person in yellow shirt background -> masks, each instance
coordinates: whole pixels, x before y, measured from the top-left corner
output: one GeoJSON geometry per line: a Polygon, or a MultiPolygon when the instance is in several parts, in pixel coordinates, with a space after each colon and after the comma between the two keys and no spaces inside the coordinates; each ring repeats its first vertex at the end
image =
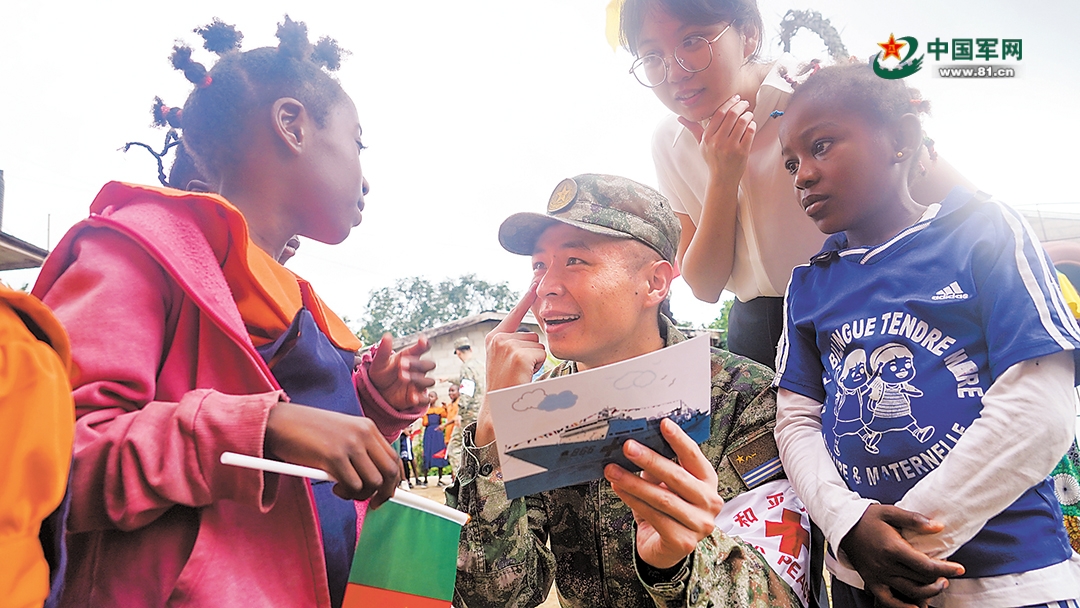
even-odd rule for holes
{"type": "Polygon", "coordinates": [[[48,309],[36,297],[0,285],[0,472],[0,551],[4,564],[0,569],[0,597],[5,607],[18,608],[43,605],[50,590],[50,565],[55,570],[59,558],[48,534],[42,535],[42,522],[56,510],[64,497],[72,455],[75,417],[69,375],[72,371],[69,342],[66,332],[48,309]]]}

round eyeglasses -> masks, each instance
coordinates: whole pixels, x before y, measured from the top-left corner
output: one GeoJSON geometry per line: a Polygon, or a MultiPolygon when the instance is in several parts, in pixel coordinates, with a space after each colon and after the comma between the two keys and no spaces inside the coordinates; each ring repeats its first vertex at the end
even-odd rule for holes
{"type": "MultiPolygon", "coordinates": [[[[710,67],[713,57],[711,45],[719,40],[730,28],[731,23],[714,38],[710,40],[702,36],[692,36],[685,39],[673,50],[672,55],[677,63],[688,73],[695,73],[703,71],[710,67]]],[[[641,84],[649,88],[654,88],[666,82],[670,69],[666,57],[657,53],[650,53],[637,59],[632,65],[630,71],[641,84]]]]}

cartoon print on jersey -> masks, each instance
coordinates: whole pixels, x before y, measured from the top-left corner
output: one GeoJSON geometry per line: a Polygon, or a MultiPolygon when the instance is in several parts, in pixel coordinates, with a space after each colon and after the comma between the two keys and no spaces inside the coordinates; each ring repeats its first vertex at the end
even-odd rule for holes
{"type": "MultiPolygon", "coordinates": [[[[833,413],[834,420],[833,431],[833,451],[836,456],[840,456],[840,437],[858,435],[865,443],[872,432],[867,427],[866,421],[873,415],[866,409],[870,380],[867,368],[867,358],[864,350],[857,348],[848,353],[844,358],[841,365],[833,372],[837,388],[836,398],[833,413]]],[[[871,453],[876,453],[875,447],[871,453]]]]}
{"type": "Polygon", "coordinates": [[[916,374],[912,352],[902,344],[892,342],[876,348],[870,356],[870,365],[873,376],[870,385],[868,408],[872,415],[866,426],[870,432],[865,439],[867,452],[878,454],[876,445],[884,433],[906,430],[921,443],[926,443],[934,433],[934,426],[920,427],[911,410],[911,397],[921,397],[923,392],[910,383],[916,374]]]}

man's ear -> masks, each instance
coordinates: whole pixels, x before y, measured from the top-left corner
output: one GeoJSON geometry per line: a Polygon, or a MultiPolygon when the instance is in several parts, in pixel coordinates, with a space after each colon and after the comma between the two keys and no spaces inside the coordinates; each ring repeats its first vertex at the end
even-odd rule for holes
{"type": "Polygon", "coordinates": [[[648,289],[646,303],[647,307],[658,306],[668,297],[674,276],[674,269],[671,263],[664,260],[658,260],[653,262],[647,267],[648,277],[648,289]]]}
{"type": "Polygon", "coordinates": [[[306,134],[311,130],[311,117],[302,103],[294,98],[287,97],[276,100],[271,107],[272,129],[274,134],[286,150],[294,154],[299,154],[306,143],[306,134]]]}
{"type": "Polygon", "coordinates": [[[911,113],[901,116],[894,126],[893,130],[894,144],[895,152],[902,153],[897,156],[896,162],[903,162],[917,157],[919,151],[923,143],[923,134],[921,123],[916,115],[911,113]]]}

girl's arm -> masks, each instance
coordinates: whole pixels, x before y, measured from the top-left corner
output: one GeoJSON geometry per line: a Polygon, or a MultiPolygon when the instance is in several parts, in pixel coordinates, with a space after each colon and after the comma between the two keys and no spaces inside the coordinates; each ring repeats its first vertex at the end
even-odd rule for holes
{"type": "Polygon", "coordinates": [[[822,439],[820,413],[822,403],[780,387],[778,394],[776,437],[781,459],[788,477],[814,522],[820,526],[839,560],[836,575],[850,585],[862,586],[888,605],[897,605],[894,590],[900,590],[909,597],[921,600],[936,595],[945,587],[945,577],[958,576],[963,571],[958,565],[926,557],[904,540],[897,529],[938,530],[935,524],[919,513],[881,505],[850,490],[837,471],[822,439]]]}
{"type": "Polygon", "coordinates": [[[427,340],[422,338],[414,345],[396,353],[392,352],[392,339],[387,333],[376,347],[363,354],[353,378],[364,414],[374,422],[387,442],[394,441],[402,429],[424,414],[427,404],[427,389],[434,384],[434,380],[427,377],[427,372],[434,368],[434,362],[420,359],[429,348],[427,340]]]}
{"type": "Polygon", "coordinates": [[[679,120],[696,138],[709,172],[709,176],[700,217],[694,230],[683,234],[680,245],[682,256],[679,260],[683,276],[698,299],[710,302],[716,302],[728,281],[734,264],[735,238],[739,185],[744,172],[756,129],[748,102],[733,97],[723,104],[705,127],[681,118],[679,120]]]}
{"type": "Polygon", "coordinates": [[[840,542],[855,525],[869,506],[877,501],[863,498],[849,489],[837,470],[823,441],[820,414],[822,403],[783,388],[778,388],[777,422],[775,433],[781,459],[788,477],[811,516],[824,533],[831,546],[839,548],[840,542]]]}
{"type": "MultiPolygon", "coordinates": [[[[146,525],[177,504],[199,507],[224,498],[269,509],[276,493],[276,476],[216,464],[224,450],[263,457],[264,432],[271,409],[283,398],[279,390],[247,395],[228,395],[209,389],[189,391],[159,384],[158,375],[166,365],[178,372],[177,362],[166,359],[166,344],[192,338],[175,335],[182,291],[146,253],[132,241],[112,231],[87,229],[73,246],[74,261],[42,297],[69,332],[76,371],[72,384],[77,416],[71,483],[72,501],[69,529],[73,532],[113,528],[129,530],[146,525]],[[174,390],[180,396],[178,401],[158,400],[158,394],[174,390]]],[[[169,382],[190,385],[184,372],[171,374],[169,382]]]]}
{"type": "Polygon", "coordinates": [[[738,200],[738,182],[722,183],[710,176],[698,225],[689,232],[683,232],[679,248],[683,250],[683,256],[679,259],[682,276],[699,300],[716,303],[729,279],[734,265],[736,213],[738,200]]]}
{"type": "Polygon", "coordinates": [[[945,525],[944,530],[936,534],[907,536],[914,547],[933,557],[947,557],[973,537],[993,517],[1005,509],[1031,487],[1043,481],[1068,449],[1075,436],[1076,393],[1073,387],[1074,362],[1071,350],[1019,362],[1010,367],[990,386],[982,400],[982,411],[941,464],[912,488],[896,506],[924,514],[945,525]]]}

